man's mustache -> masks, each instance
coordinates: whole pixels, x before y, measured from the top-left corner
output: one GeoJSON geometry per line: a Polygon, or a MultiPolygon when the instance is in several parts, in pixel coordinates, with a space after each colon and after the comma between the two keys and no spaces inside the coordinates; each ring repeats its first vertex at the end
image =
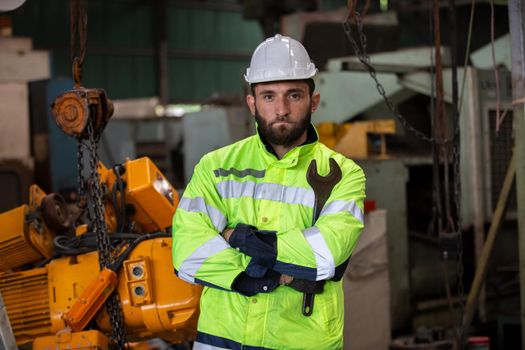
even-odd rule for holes
{"type": "Polygon", "coordinates": [[[287,116],[281,116],[276,118],[271,122],[271,126],[272,125],[276,123],[283,122],[291,122],[289,117],[287,116]]]}

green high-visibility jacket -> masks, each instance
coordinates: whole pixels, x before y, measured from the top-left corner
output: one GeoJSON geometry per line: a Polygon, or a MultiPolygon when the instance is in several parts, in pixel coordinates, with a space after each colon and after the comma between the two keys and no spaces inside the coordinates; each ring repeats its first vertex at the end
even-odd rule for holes
{"type": "Polygon", "coordinates": [[[193,349],[342,349],[344,303],[341,276],[363,228],[363,203],[365,195],[365,178],[361,168],[352,161],[318,142],[316,133],[311,125],[310,130],[314,135],[314,141],[295,148],[279,160],[257,134],[205,155],[198,164],[180,202],[173,221],[173,263],[178,276],[185,281],[205,285],[201,298],[197,340],[193,349]],[[226,228],[234,228],[239,224],[248,224],[259,230],[274,231],[275,253],[271,269],[298,279],[314,281],[326,280],[323,292],[315,295],[313,314],[305,317],[302,312],[303,294],[287,285],[281,285],[270,291],[247,296],[232,289],[232,285],[240,274],[246,271],[252,258],[224,240],[220,233],[226,228]],[[342,178],[333,189],[316,222],[312,225],[315,196],[305,177],[310,161],[316,160],[319,174],[325,176],[330,172],[329,158],[335,159],[342,171],[342,178]]]}

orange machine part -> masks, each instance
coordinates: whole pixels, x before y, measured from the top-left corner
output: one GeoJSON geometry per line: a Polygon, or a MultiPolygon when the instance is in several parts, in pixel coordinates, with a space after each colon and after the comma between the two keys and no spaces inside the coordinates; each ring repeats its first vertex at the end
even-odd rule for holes
{"type": "Polygon", "coordinates": [[[0,273],[0,289],[12,329],[18,346],[32,342],[37,337],[48,335],[53,333],[50,316],[49,301],[53,297],[49,295],[48,282],[48,274],[46,268],[37,268],[35,269],[18,272],[0,273]]]}
{"type": "MultiPolygon", "coordinates": [[[[152,232],[164,229],[172,225],[172,219],[179,201],[177,192],[166,179],[152,161],[148,157],[144,157],[134,160],[127,160],[124,164],[125,171],[122,176],[123,179],[126,183],[126,202],[133,205],[135,209],[135,213],[132,219],[141,225],[146,232],[152,232]]],[[[107,173],[107,185],[108,189],[112,189],[117,177],[112,170],[107,173]]]]}
{"type": "MultiPolygon", "coordinates": [[[[33,246],[46,258],[51,257],[54,253],[54,248],[53,241],[56,233],[50,230],[42,220],[40,223],[34,221],[29,224],[29,238],[33,246]]],[[[46,194],[38,185],[34,184],[29,187],[29,211],[34,212],[40,209],[43,201],[46,196],[46,194]]]]}
{"type": "Polygon", "coordinates": [[[39,210],[42,200],[47,195],[36,185],[32,185],[29,190],[30,194],[29,205],[23,205],[0,214],[0,271],[5,271],[18,268],[25,265],[47,258],[53,255],[53,243],[54,233],[49,230],[43,221],[40,215],[34,215],[39,210]],[[33,214],[30,218],[27,214],[33,214]]]}
{"type": "MultiPolygon", "coordinates": [[[[26,214],[29,212],[26,204],[8,211],[0,214],[0,271],[6,271],[10,269],[14,269],[43,259],[43,254],[33,244],[30,235],[40,235],[36,229],[26,224],[26,214]]],[[[47,233],[43,231],[41,240],[48,240],[52,242],[52,237],[44,236],[47,233]]]]}
{"type": "Polygon", "coordinates": [[[117,284],[118,275],[107,267],[101,271],[97,277],[82,293],[64,317],[67,324],[75,331],[80,331],[84,329],[87,324],[91,321],[94,316],[100,309],[104,303],[114,290],[117,284]]]}
{"type": "MultiPolygon", "coordinates": [[[[128,335],[130,341],[148,339],[154,337],[158,337],[173,343],[180,343],[195,338],[199,302],[201,290],[200,286],[187,283],[181,280],[175,275],[171,264],[172,244],[171,238],[158,238],[143,242],[135,249],[119,272],[119,282],[118,289],[128,335]]],[[[109,321],[104,312],[99,319],[100,326],[109,331],[109,321]]]]}
{"type": "MultiPolygon", "coordinates": [[[[185,342],[195,337],[201,287],[184,282],[175,275],[171,263],[171,238],[157,238],[141,242],[133,251],[118,272],[118,284],[117,288],[122,306],[123,315],[129,340],[143,340],[158,337],[174,343],[185,342]]],[[[63,315],[67,313],[75,301],[98,274],[98,257],[96,252],[79,256],[75,259],[65,258],[53,260],[48,266],[51,284],[49,294],[54,296],[50,306],[54,332],[63,329],[65,325],[63,315]]],[[[101,330],[109,333],[111,329],[106,312],[102,310],[96,318],[101,330]]]]}
{"type": "MultiPolygon", "coordinates": [[[[142,341],[152,338],[161,338],[169,342],[179,343],[188,341],[195,338],[201,287],[184,282],[175,275],[171,264],[172,238],[158,238],[144,241],[138,244],[119,271],[117,291],[119,295],[129,341],[142,341]]],[[[36,344],[47,344],[52,341],[59,343],[62,350],[64,341],[45,337],[65,334],[66,330],[65,316],[77,300],[99,274],[98,255],[95,251],[82,255],[55,259],[43,268],[7,273],[0,273],[0,288],[18,346],[37,340],[36,344]]],[[[108,335],[111,331],[106,311],[100,311],[95,318],[101,332],[108,335]]],[[[85,332],[71,332],[72,336],[76,334],[85,334],[85,332]]],[[[34,350],[46,347],[33,346],[34,350]]]]}
{"type": "Polygon", "coordinates": [[[66,331],[60,332],[55,335],[38,338],[33,342],[33,349],[42,349],[65,350],[104,350],[109,348],[109,339],[101,332],[94,330],[75,333],[66,331]]]}

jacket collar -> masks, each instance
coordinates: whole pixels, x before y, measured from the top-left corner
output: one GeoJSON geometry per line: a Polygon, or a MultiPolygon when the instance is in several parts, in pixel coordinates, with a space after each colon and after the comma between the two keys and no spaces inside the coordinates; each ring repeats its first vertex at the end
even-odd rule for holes
{"type": "Polygon", "coordinates": [[[317,131],[311,123],[307,130],[307,140],[301,145],[296,147],[289,151],[279,160],[275,152],[272,147],[260,132],[257,126],[257,137],[256,137],[259,148],[267,160],[271,163],[279,167],[290,167],[296,164],[301,156],[309,153],[318,142],[319,137],[317,131]]]}

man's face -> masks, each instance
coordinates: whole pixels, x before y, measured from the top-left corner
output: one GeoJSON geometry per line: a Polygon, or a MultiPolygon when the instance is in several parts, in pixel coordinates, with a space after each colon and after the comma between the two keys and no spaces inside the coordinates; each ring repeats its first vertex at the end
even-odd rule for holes
{"type": "Polygon", "coordinates": [[[277,81],[279,82],[260,83],[255,86],[254,91],[255,96],[247,95],[247,102],[251,112],[255,117],[259,127],[259,131],[270,144],[288,147],[297,146],[306,140],[306,132],[311,120],[311,113],[315,111],[318,105],[320,97],[318,93],[314,93],[311,98],[307,82],[302,81],[277,81]]]}

